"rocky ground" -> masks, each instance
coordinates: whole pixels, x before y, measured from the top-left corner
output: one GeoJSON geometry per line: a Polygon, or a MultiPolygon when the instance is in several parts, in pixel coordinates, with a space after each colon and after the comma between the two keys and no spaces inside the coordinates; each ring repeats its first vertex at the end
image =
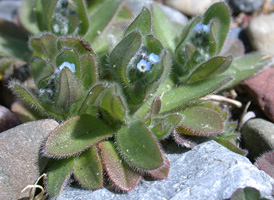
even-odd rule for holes
{"type": "MultiPolygon", "coordinates": [[[[274,105],[274,66],[266,66],[263,70],[241,84],[230,90],[232,98],[242,103],[242,108],[232,109],[233,119],[240,123],[241,139],[241,147],[249,151],[247,158],[234,153],[213,141],[208,141],[196,146],[192,150],[184,149],[173,146],[167,149],[171,167],[168,180],[155,181],[144,179],[137,188],[128,193],[120,193],[110,188],[101,189],[93,192],[81,189],[74,185],[65,189],[58,198],[62,200],[93,199],[133,199],[158,200],[170,199],[174,200],[185,199],[221,199],[229,199],[236,189],[250,186],[259,190],[261,195],[270,199],[274,199],[273,187],[274,183],[274,105]],[[271,152],[264,155],[262,160],[255,161],[260,156],[267,152],[271,152]]],[[[42,172],[47,161],[46,159],[38,159],[41,143],[48,134],[52,130],[59,124],[53,120],[42,120],[25,123],[20,125],[20,116],[15,114],[17,104],[12,104],[14,99],[7,90],[5,82],[1,81],[0,94],[0,199],[23,199],[28,196],[28,192],[20,193],[23,188],[34,183],[42,172]]],[[[257,51],[270,55],[274,55],[274,1],[268,0],[228,0],[228,4],[232,7],[233,15],[229,37],[243,42],[245,53],[251,53],[257,51]]],[[[181,13],[171,10],[174,20],[186,20],[193,16],[203,14],[206,7],[220,0],[156,0],[159,2],[179,10],[181,13]]],[[[0,0],[0,18],[5,18],[9,20],[16,20],[16,10],[21,1],[0,0]]],[[[134,3],[144,1],[139,0],[134,3]]]]}

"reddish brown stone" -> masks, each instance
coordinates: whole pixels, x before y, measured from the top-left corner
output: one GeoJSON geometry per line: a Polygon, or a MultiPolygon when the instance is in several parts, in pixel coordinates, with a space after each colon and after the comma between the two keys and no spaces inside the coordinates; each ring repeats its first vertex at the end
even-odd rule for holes
{"type": "Polygon", "coordinates": [[[257,102],[261,109],[269,119],[273,121],[274,123],[274,68],[270,67],[265,69],[260,73],[254,77],[244,82],[244,86],[255,101],[257,102]]]}

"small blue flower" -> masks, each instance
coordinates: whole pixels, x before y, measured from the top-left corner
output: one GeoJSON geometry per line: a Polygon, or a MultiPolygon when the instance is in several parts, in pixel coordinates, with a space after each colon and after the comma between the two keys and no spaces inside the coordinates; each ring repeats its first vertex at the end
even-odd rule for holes
{"type": "Polygon", "coordinates": [[[155,64],[159,62],[159,56],[153,53],[152,52],[149,56],[149,61],[153,64],[155,64]]]}
{"type": "Polygon", "coordinates": [[[74,74],[75,72],[75,64],[67,62],[65,62],[60,66],[59,67],[60,72],[62,69],[66,67],[70,69],[74,74]]]}
{"type": "Polygon", "coordinates": [[[210,30],[210,24],[207,25],[203,24],[201,22],[199,23],[194,26],[194,30],[198,32],[203,32],[208,33],[210,30]]]}
{"type": "Polygon", "coordinates": [[[145,72],[150,70],[151,63],[150,62],[146,62],[146,60],[142,59],[141,59],[137,65],[137,69],[141,72],[145,72]]]}

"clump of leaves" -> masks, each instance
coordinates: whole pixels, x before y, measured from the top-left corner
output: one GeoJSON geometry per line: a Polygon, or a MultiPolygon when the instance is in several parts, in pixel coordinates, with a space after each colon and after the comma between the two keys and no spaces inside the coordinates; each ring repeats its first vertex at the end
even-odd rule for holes
{"type": "Polygon", "coordinates": [[[256,188],[250,187],[246,187],[244,188],[240,188],[235,191],[232,195],[230,199],[231,200],[268,200],[267,198],[261,197],[260,190],[259,192],[256,188]]]}
{"type": "MultiPolygon", "coordinates": [[[[88,7],[80,0],[71,5],[69,0],[66,5],[57,0],[48,1],[36,0],[36,13],[39,30],[48,31],[31,38],[29,43],[33,53],[30,69],[35,83],[36,89],[27,88],[17,81],[10,82],[10,89],[27,104],[32,106],[48,117],[55,119],[62,123],[46,138],[43,150],[44,155],[52,158],[48,166],[48,173],[46,183],[48,193],[52,196],[57,196],[72,176],[85,188],[97,189],[103,186],[104,171],[115,186],[121,190],[128,191],[135,187],[144,175],[149,175],[157,179],[164,179],[168,177],[169,163],[160,142],[171,136],[182,146],[188,143],[181,135],[202,136],[209,136],[238,153],[246,154],[231,141],[237,136],[231,131],[233,126],[228,120],[227,113],[211,102],[201,100],[200,98],[226,87],[232,81],[236,83],[251,75],[251,71],[238,69],[245,64],[242,58],[232,63],[232,57],[219,55],[229,29],[230,17],[229,11],[224,3],[217,3],[210,7],[204,16],[192,19],[179,36],[176,33],[175,28],[157,4],[151,4],[150,8],[145,7],[121,35],[121,41],[105,43],[110,36],[115,38],[106,25],[119,21],[127,15],[116,15],[112,13],[128,14],[128,10],[121,6],[120,1],[105,1],[98,7],[88,7]],[[64,24],[58,22],[60,16],[64,24]],[[88,22],[91,16],[94,21],[88,22]],[[101,13],[109,13],[103,17],[101,13]],[[237,70],[237,75],[232,73],[237,70]],[[98,30],[102,32],[98,36],[98,30]]],[[[259,69],[268,61],[260,54],[251,64],[259,69]]]]}

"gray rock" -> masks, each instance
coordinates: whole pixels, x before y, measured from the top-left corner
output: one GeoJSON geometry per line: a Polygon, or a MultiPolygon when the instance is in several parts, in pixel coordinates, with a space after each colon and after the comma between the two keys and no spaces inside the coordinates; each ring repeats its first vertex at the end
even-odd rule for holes
{"type": "Polygon", "coordinates": [[[43,159],[39,160],[38,157],[40,151],[40,147],[42,143],[45,138],[58,124],[55,120],[40,120],[23,124],[16,127],[8,130],[0,134],[0,200],[14,200],[20,197],[28,197],[28,190],[24,193],[20,194],[21,190],[25,188],[27,185],[34,184],[37,179],[40,175],[40,171],[44,169],[47,160],[43,159]]]}
{"type": "Polygon", "coordinates": [[[164,200],[168,199],[173,200],[220,200],[229,198],[236,189],[248,186],[254,187],[261,191],[262,196],[270,196],[273,188],[274,180],[266,174],[257,168],[246,158],[230,151],[214,141],[208,141],[197,146],[184,154],[172,153],[167,154],[171,164],[169,177],[167,180],[155,181],[142,180],[142,182],[134,189],[128,193],[122,194],[114,193],[104,188],[94,191],[90,191],[72,187],[67,187],[60,195],[58,200],[86,200],[90,199],[103,200],[126,200],[130,199],[139,200],[164,200]]]}
{"type": "Polygon", "coordinates": [[[217,2],[224,1],[222,0],[202,0],[204,1],[198,0],[166,0],[165,3],[169,6],[180,11],[184,14],[189,16],[202,15],[203,15],[206,10],[213,4],[217,2]]]}
{"type": "Polygon", "coordinates": [[[274,53],[274,33],[273,35],[274,29],[274,14],[269,14],[271,15],[260,15],[252,19],[251,20],[247,29],[248,31],[248,36],[251,43],[254,49],[259,51],[263,53],[272,54],[274,53]]]}
{"type": "Polygon", "coordinates": [[[228,2],[231,6],[233,10],[237,13],[241,12],[250,13],[257,11],[263,4],[264,0],[228,0],[228,2]]]}
{"type": "Polygon", "coordinates": [[[241,133],[242,131],[242,139],[243,147],[249,151],[248,156],[252,161],[259,156],[266,152],[272,150],[270,149],[274,149],[274,124],[265,120],[257,118],[256,119],[252,119],[246,122],[243,127],[241,133]]]}
{"type": "Polygon", "coordinates": [[[17,0],[3,0],[5,1],[0,1],[0,18],[3,18],[9,20],[9,21],[13,21],[16,14],[17,14],[17,10],[20,5],[21,2],[17,0]]]}

